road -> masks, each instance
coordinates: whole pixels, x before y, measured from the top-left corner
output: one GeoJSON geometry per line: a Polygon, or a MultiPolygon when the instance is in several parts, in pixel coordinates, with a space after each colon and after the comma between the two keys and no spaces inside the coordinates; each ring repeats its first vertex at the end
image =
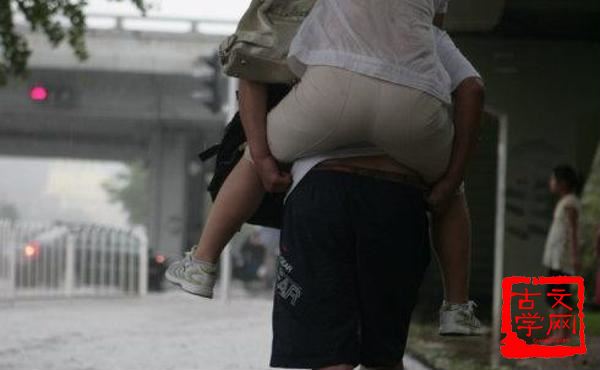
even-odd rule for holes
{"type": "MultiPolygon", "coordinates": [[[[271,334],[270,318],[271,305],[268,299],[246,297],[238,293],[227,305],[215,299],[211,301],[174,291],[158,294],[150,294],[143,298],[129,298],[20,301],[12,305],[0,305],[0,369],[5,370],[203,370],[268,369],[271,334]]],[[[408,358],[408,369],[421,370],[408,358]]]]}

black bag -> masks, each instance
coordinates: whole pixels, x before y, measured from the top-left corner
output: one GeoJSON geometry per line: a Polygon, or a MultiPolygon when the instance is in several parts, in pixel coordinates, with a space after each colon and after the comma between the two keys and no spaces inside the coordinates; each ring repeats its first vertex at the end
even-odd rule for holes
{"type": "MultiPolygon", "coordinates": [[[[206,161],[216,156],[214,175],[207,188],[213,201],[219,192],[221,187],[226,179],[242,157],[246,138],[241,121],[239,111],[226,126],[221,142],[200,153],[199,157],[202,161],[206,161]]],[[[250,224],[275,228],[281,228],[284,193],[266,193],[264,198],[256,213],[246,222],[250,224]]],[[[272,84],[268,88],[268,110],[276,106],[291,89],[289,85],[272,84]]]]}

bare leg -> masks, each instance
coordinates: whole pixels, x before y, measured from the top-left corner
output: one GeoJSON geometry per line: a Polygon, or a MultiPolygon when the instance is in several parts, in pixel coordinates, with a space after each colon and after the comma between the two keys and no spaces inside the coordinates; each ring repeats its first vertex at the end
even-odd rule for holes
{"type": "Polygon", "coordinates": [[[432,230],[434,245],[442,273],[442,277],[444,286],[445,300],[451,303],[466,303],[468,299],[469,277],[471,249],[471,226],[469,213],[465,195],[462,193],[453,197],[449,202],[448,207],[438,214],[434,212],[432,222],[432,230]]]}
{"type": "Polygon", "coordinates": [[[252,163],[242,158],[224,182],[211,209],[199,241],[197,250],[194,257],[200,260],[212,263],[216,263],[225,246],[244,223],[252,216],[259,206],[263,198],[265,192],[260,179],[252,163]]]}

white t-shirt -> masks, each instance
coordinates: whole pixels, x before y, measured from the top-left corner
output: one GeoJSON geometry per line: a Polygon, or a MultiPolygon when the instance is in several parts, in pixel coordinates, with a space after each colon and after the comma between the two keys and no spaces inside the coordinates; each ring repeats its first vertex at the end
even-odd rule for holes
{"type": "Polygon", "coordinates": [[[450,86],[450,79],[437,54],[433,31],[433,18],[438,11],[444,11],[447,1],[439,0],[319,0],[302,24],[291,44],[288,59],[288,63],[293,72],[301,77],[309,65],[325,65],[338,67],[394,83],[418,89],[436,97],[451,105],[450,86]]]}
{"type": "MultiPolygon", "coordinates": [[[[479,73],[457,47],[447,33],[435,27],[434,29],[437,51],[443,65],[449,74],[453,86],[453,90],[465,79],[471,77],[480,77],[479,73]]],[[[321,162],[332,159],[378,155],[385,154],[380,148],[370,148],[341,150],[301,159],[294,162],[291,172],[293,179],[293,183],[288,192],[288,196],[307,173],[315,166],[321,162]]]]}
{"type": "Polygon", "coordinates": [[[435,27],[434,32],[436,43],[437,52],[444,68],[449,74],[451,85],[451,91],[455,90],[461,82],[470,77],[481,77],[475,68],[456,46],[450,37],[446,32],[435,27]]]}
{"type": "MultiPolygon", "coordinates": [[[[578,214],[581,214],[581,205],[579,200],[574,194],[570,194],[563,197],[557,204],[554,211],[553,219],[546,242],[543,258],[543,265],[548,268],[559,270],[568,274],[574,274],[572,254],[569,237],[569,223],[566,211],[566,208],[574,208],[578,214]]],[[[579,234],[579,229],[574,231],[579,234]]]]}

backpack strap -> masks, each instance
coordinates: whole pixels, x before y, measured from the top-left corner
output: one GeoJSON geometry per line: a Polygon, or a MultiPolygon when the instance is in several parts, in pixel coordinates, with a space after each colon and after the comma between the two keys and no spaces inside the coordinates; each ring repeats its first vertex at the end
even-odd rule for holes
{"type": "Polygon", "coordinates": [[[221,143],[214,145],[203,151],[198,154],[199,159],[204,162],[208,160],[217,155],[221,147],[221,143]]]}

